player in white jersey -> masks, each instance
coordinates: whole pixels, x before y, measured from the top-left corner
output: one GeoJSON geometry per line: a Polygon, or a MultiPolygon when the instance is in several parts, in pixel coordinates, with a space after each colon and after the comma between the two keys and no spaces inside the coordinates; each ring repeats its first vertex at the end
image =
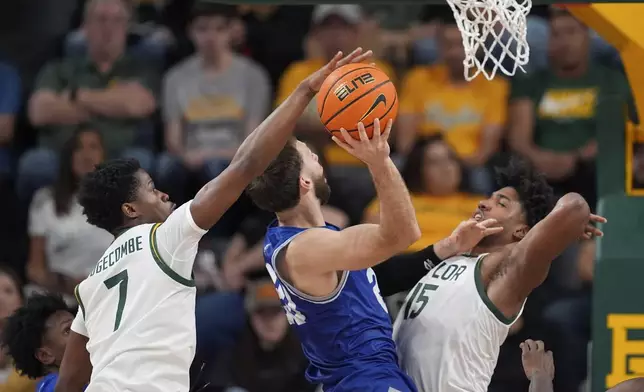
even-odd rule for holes
{"type": "MultiPolygon", "coordinates": [[[[427,273],[409,294],[394,324],[394,338],[397,344],[402,368],[414,379],[419,391],[434,392],[486,392],[496,364],[500,346],[507,336],[510,327],[520,315],[527,297],[546,277],[553,259],[581,236],[603,235],[588,222],[605,222],[604,218],[592,215],[586,201],[578,194],[570,193],[560,198],[551,212],[552,191],[544,178],[519,161],[513,160],[507,168],[499,171],[500,189],[481,202],[468,225],[495,219],[495,231],[487,231],[487,236],[470,244],[469,253],[454,255],[464,249],[454,249],[454,243],[462,243],[462,239],[450,237],[434,245],[434,252],[443,261],[427,273]]],[[[460,227],[454,234],[462,232],[460,227]]]]}
{"type": "Polygon", "coordinates": [[[303,81],[285,102],[279,107],[242,143],[227,169],[201,189],[193,200],[176,209],[166,194],[156,189],[150,176],[131,160],[118,160],[105,163],[81,180],[79,199],[89,222],[114,234],[115,239],[87,279],[80,283],[75,290],[80,309],[72,325],[72,329],[61,366],[56,392],[80,392],[87,385],[86,392],[185,392],[189,390],[189,370],[195,351],[194,311],[196,292],[191,274],[199,240],[238,198],[250,182],[264,171],[286,144],[297,121],[327,76],[338,66],[367,59],[372,53],[357,49],[344,59],[340,52],[326,65],[303,81]]]}

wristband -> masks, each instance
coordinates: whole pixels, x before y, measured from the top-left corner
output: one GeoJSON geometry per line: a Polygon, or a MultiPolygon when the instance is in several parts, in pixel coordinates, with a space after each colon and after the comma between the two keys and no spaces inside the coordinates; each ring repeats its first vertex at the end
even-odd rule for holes
{"type": "Polygon", "coordinates": [[[421,251],[423,257],[425,261],[425,267],[428,271],[430,270],[438,264],[442,262],[442,261],[436,254],[434,250],[434,245],[430,245],[430,246],[421,251]]]}

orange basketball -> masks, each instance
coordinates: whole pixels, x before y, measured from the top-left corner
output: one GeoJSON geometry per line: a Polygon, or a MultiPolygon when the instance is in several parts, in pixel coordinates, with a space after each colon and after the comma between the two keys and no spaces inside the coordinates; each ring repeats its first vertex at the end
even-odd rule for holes
{"type": "Polygon", "coordinates": [[[345,128],[353,138],[359,140],[357,124],[363,121],[368,137],[372,137],[374,119],[379,118],[381,125],[381,132],[383,132],[388,120],[396,117],[398,110],[398,101],[396,89],[387,75],[375,66],[364,64],[356,63],[346,65],[337,69],[326,78],[317,96],[317,108],[322,123],[331,134],[343,140],[340,128],[345,128]]]}

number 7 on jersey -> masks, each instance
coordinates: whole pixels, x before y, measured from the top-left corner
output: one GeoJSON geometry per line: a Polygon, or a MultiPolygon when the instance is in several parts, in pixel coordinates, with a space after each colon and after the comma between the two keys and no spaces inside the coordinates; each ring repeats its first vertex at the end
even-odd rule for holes
{"type": "Polygon", "coordinates": [[[127,268],[117,274],[105,280],[104,283],[108,290],[113,288],[118,285],[119,287],[119,297],[117,305],[117,309],[115,318],[114,331],[118,329],[120,325],[124,308],[126,302],[127,296],[128,275],[127,268]]]}

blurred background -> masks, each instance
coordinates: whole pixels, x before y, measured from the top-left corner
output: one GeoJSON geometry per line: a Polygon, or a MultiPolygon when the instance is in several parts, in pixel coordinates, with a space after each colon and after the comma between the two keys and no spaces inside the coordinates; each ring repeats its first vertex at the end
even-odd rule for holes
{"type": "MultiPolygon", "coordinates": [[[[513,153],[524,157],[547,176],[557,193],[580,192],[593,208],[606,199],[604,211],[617,209],[622,197],[644,195],[644,138],[633,109],[625,117],[623,108],[633,102],[618,51],[567,12],[544,6],[534,7],[528,19],[528,41],[532,54],[525,74],[464,82],[462,38],[448,7],[439,5],[319,5],[315,6],[223,5],[201,0],[25,0],[0,4],[0,323],[30,292],[45,291],[61,292],[73,304],[72,288],[86,276],[112,240],[112,235],[87,224],[75,197],[79,177],[107,158],[134,157],[176,203],[186,202],[205,183],[225,169],[241,142],[306,76],[324,64],[337,50],[349,51],[358,46],[374,50],[377,65],[396,82],[401,109],[392,134],[393,155],[411,191],[423,237],[408,250],[418,250],[449,235],[459,222],[470,217],[479,200],[495,189],[494,165],[503,165],[513,153]]],[[[295,392],[316,390],[303,379],[307,363],[279,305],[279,300],[263,266],[262,243],[266,225],[273,219],[242,197],[203,241],[194,269],[199,290],[196,315],[198,348],[193,375],[198,388],[210,382],[202,391],[295,392]]],[[[502,350],[490,392],[528,391],[520,361],[519,343],[527,338],[544,340],[555,356],[557,392],[587,390],[594,272],[597,257],[595,241],[586,241],[568,250],[553,265],[548,281],[531,296],[521,320],[515,324],[502,350]]],[[[325,219],[341,227],[378,220],[376,196],[367,168],[330,143],[313,104],[297,124],[297,135],[321,155],[333,191],[325,219]]],[[[10,359],[0,355],[0,391],[34,391],[34,381],[8,382],[12,375],[10,359]]],[[[406,295],[387,298],[393,318],[406,295]]],[[[634,232],[615,225],[611,229],[614,237],[634,232]]],[[[630,225],[644,236],[644,217],[630,225]]],[[[622,215],[642,213],[622,204],[622,215]]]]}

